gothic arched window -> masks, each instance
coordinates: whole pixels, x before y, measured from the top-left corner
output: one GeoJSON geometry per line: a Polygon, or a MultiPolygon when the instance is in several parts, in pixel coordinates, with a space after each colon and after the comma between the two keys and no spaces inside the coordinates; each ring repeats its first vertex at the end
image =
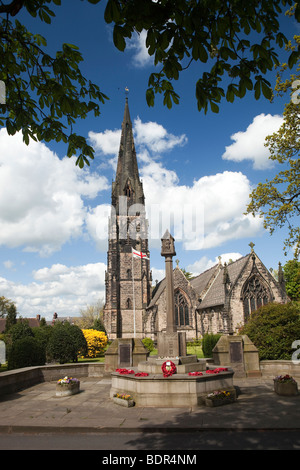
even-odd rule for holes
{"type": "Polygon", "coordinates": [[[269,290],[260,279],[259,277],[254,275],[246,282],[243,288],[242,294],[242,298],[244,311],[244,320],[246,324],[252,312],[256,310],[260,307],[270,302],[271,296],[269,290]]]}
{"type": "Polygon", "coordinates": [[[188,303],[184,295],[179,291],[178,290],[175,294],[175,324],[178,326],[186,326],[190,324],[189,317],[189,308],[188,303]]]}

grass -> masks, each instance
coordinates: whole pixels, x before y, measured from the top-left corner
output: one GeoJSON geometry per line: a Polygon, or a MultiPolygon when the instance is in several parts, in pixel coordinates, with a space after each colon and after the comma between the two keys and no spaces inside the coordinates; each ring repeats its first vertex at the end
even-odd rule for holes
{"type": "MultiPolygon", "coordinates": [[[[187,348],[187,355],[196,355],[198,359],[199,358],[203,358],[204,357],[203,352],[201,346],[192,346],[188,345],[187,348]]],[[[154,349],[150,354],[150,356],[154,356],[158,354],[158,350],[156,349],[154,349]]]]}

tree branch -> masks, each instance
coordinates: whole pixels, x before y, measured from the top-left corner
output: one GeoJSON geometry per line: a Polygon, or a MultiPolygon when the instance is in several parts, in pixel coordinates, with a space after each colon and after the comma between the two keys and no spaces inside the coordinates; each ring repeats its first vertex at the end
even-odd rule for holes
{"type": "Polygon", "coordinates": [[[9,4],[7,5],[3,5],[1,1],[0,9],[0,13],[6,13],[12,15],[10,16],[14,16],[17,15],[24,5],[24,1],[26,0],[14,0],[9,4]]]}

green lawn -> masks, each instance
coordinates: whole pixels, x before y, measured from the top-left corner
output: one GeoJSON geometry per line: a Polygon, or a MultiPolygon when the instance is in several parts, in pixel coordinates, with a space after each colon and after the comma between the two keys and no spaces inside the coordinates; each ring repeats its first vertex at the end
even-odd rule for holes
{"type": "MultiPolygon", "coordinates": [[[[187,346],[187,354],[190,355],[196,355],[198,359],[199,358],[203,358],[204,357],[203,352],[201,346],[187,346]]],[[[157,355],[158,352],[157,349],[154,349],[150,354],[150,356],[154,356],[157,355]]]]}

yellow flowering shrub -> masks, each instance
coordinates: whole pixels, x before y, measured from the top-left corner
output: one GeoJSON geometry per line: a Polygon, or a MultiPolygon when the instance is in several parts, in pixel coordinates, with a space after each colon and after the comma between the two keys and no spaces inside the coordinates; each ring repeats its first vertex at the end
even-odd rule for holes
{"type": "Polygon", "coordinates": [[[107,337],[104,332],[92,329],[84,329],[82,330],[86,340],[88,349],[87,357],[91,358],[95,358],[103,353],[107,344],[107,337]]]}

